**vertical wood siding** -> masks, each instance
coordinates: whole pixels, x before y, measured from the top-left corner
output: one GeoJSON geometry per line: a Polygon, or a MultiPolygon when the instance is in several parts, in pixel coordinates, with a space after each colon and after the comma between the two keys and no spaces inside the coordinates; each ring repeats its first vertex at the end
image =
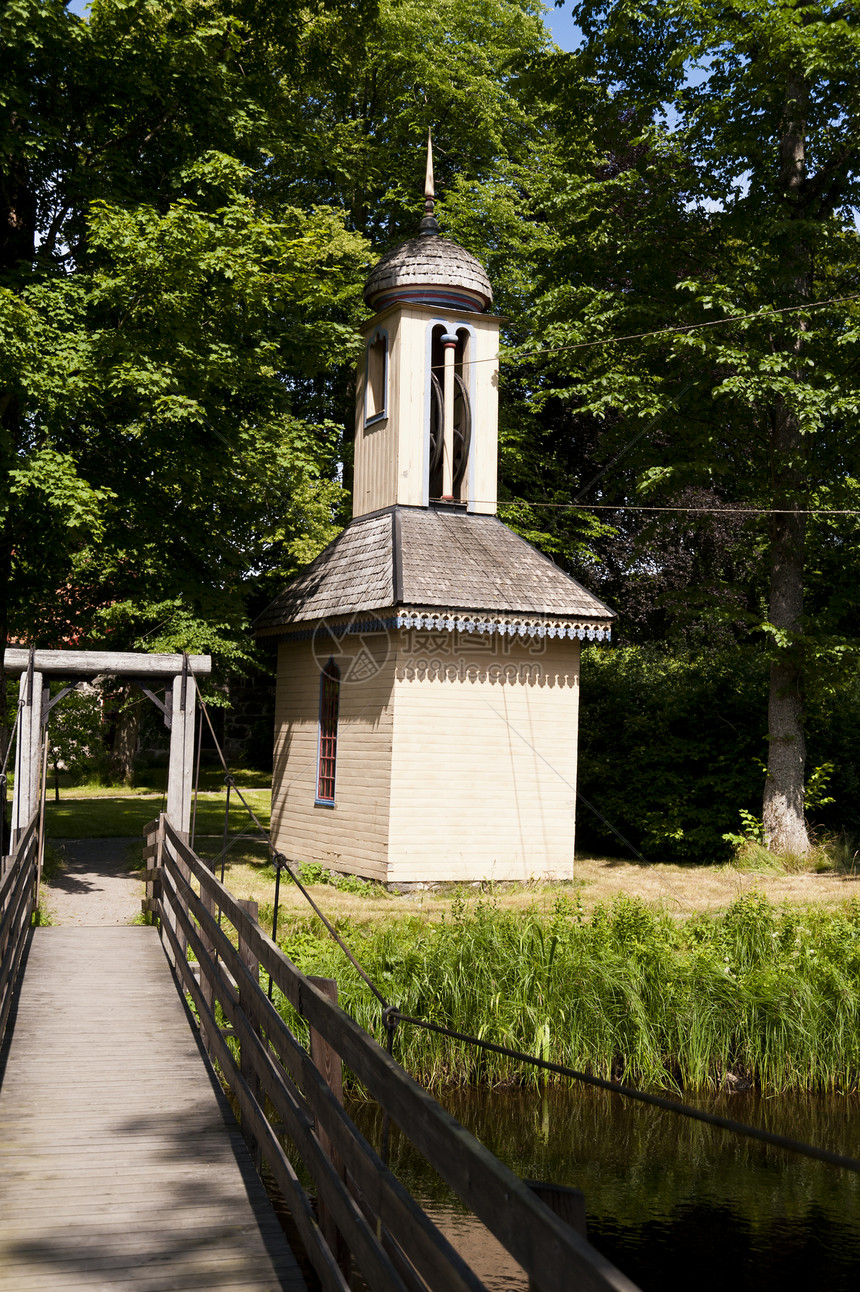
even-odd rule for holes
{"type": "Polygon", "coordinates": [[[498,319],[459,311],[437,311],[426,307],[396,305],[374,317],[364,328],[365,340],[380,326],[389,333],[387,417],[365,428],[366,351],[362,349],[357,366],[353,516],[363,515],[394,505],[423,506],[426,470],[425,437],[427,373],[427,326],[435,319],[448,319],[451,327],[467,322],[476,335],[470,345],[470,357],[478,361],[463,374],[472,400],[474,450],[469,479],[469,495],[476,500],[475,511],[495,513],[497,478],[498,402],[498,319]]]}
{"type": "Polygon", "coordinates": [[[473,398],[473,426],[474,452],[472,458],[472,472],[469,483],[469,497],[474,500],[473,511],[485,514],[494,514],[496,510],[498,447],[498,372],[499,322],[492,316],[476,315],[469,320],[475,330],[471,357],[474,361],[474,384],[470,373],[466,381],[473,398]]]}

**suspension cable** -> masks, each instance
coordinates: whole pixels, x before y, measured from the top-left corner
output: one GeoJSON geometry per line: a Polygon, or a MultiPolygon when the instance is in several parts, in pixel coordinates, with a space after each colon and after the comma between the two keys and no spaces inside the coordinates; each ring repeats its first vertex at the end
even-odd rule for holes
{"type": "Polygon", "coordinates": [[[422,1019],[406,1015],[391,1006],[391,1012],[398,1022],[410,1024],[529,1064],[536,1067],[634,1100],[756,1140],[855,1172],[860,1174],[860,1160],[724,1117],[625,1084],[582,1072],[562,1064],[556,1063],[422,1019]]]}
{"type": "MultiPolygon", "coordinates": [[[[329,933],[382,1006],[382,1020],[386,1033],[386,1047],[389,1054],[393,1052],[394,1032],[399,1024],[408,1024],[525,1063],[542,1070],[693,1120],[799,1155],[860,1174],[860,1160],[716,1114],[622,1083],[590,1074],[420,1018],[406,1014],[389,1003],[308,891],[283,853],[272,850],[272,858],[279,872],[284,869],[329,933]]],[[[224,768],[228,794],[232,785],[250,816],[271,846],[271,836],[236,786],[216,737],[203,698],[199,696],[219,758],[224,768]]],[[[384,1147],[387,1154],[388,1127],[383,1125],[384,1147]]]]}

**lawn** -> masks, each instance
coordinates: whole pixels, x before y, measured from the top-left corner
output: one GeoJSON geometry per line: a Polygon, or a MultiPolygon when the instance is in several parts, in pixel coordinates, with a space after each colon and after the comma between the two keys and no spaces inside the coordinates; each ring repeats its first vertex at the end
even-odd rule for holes
{"type": "MultiPolygon", "coordinates": [[[[159,791],[139,790],[125,791],[89,788],[66,791],[59,803],[49,801],[45,807],[48,838],[84,838],[129,837],[141,835],[144,826],[158,816],[164,805],[166,795],[159,791]]],[[[202,842],[206,836],[223,837],[226,789],[201,792],[198,797],[196,820],[196,837],[202,842]]],[[[271,793],[269,789],[242,789],[242,793],[264,825],[269,825],[271,793]]],[[[248,815],[232,791],[230,833],[238,833],[250,824],[248,815]]]]}
{"type": "MultiPolygon", "coordinates": [[[[561,890],[576,896],[586,911],[623,891],[684,919],[697,912],[725,910],[737,897],[754,890],[779,903],[836,905],[860,893],[860,880],[840,873],[783,873],[740,870],[730,865],[686,866],[659,863],[644,865],[612,857],[578,856],[574,868],[574,883],[561,890]]],[[[60,803],[47,803],[48,836],[53,839],[70,838],[140,837],[144,825],[155,818],[164,806],[164,791],[150,787],[123,790],[100,787],[81,787],[63,790],[60,803]]],[[[391,919],[392,915],[412,913],[437,921],[449,909],[456,890],[421,890],[399,897],[369,885],[362,894],[327,885],[312,884],[325,909],[335,917],[362,920],[391,919]]],[[[263,905],[272,902],[275,881],[265,845],[234,844],[227,858],[226,883],[237,896],[257,899],[263,905]]],[[[195,842],[198,853],[211,858],[220,857],[226,795],[224,787],[202,791],[198,797],[195,842]]],[[[524,910],[533,905],[549,911],[560,891],[558,885],[534,884],[483,886],[502,908],[524,910]]],[[[271,790],[245,787],[242,792],[265,827],[270,823],[271,790]]],[[[231,798],[230,834],[233,838],[253,826],[233,791],[231,798]]],[[[282,902],[296,910],[307,907],[297,889],[287,881],[282,888],[282,902]]],[[[481,886],[465,885],[461,892],[476,896],[481,886]]],[[[259,786],[262,776],[246,775],[245,782],[259,786]]],[[[219,783],[213,774],[208,784],[219,783]]]]}

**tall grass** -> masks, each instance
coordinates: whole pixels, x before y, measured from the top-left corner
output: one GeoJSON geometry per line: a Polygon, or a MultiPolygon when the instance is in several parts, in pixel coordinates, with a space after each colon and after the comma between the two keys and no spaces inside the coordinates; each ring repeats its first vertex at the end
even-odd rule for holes
{"type": "MultiPolygon", "coordinates": [[[[587,915],[563,896],[549,914],[498,911],[491,900],[455,901],[450,916],[435,925],[411,915],[378,925],[341,921],[340,929],[386,997],[407,1013],[595,1074],[653,1087],[712,1088],[752,1083],[763,1091],[856,1089],[860,1080],[860,902],[853,901],[840,910],[780,908],[755,892],[738,898],[723,916],[701,915],[683,924],[625,895],[587,915]]],[[[397,1032],[396,1053],[409,1070],[429,1085],[540,1082],[535,1068],[404,1024],[397,1032]]],[[[299,919],[283,931],[282,946],[304,971],[338,978],[341,1004],[368,1029],[380,1035],[379,1005],[315,919],[299,919]]]]}

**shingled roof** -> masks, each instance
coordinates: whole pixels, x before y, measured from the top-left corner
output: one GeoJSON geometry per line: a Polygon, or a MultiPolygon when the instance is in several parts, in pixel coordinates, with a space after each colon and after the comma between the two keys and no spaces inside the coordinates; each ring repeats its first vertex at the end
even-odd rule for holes
{"type": "Polygon", "coordinates": [[[492,287],[486,272],[478,260],[458,244],[440,236],[418,236],[399,245],[387,253],[369,273],[364,292],[366,302],[375,310],[395,299],[433,299],[440,291],[460,289],[475,299],[470,306],[464,299],[463,308],[486,309],[493,301],[492,287]]]}
{"type": "Polygon", "coordinates": [[[267,635],[285,627],[354,613],[377,612],[404,606],[586,620],[608,624],[615,613],[494,516],[477,515],[398,506],[354,519],[305,571],[299,574],[253,624],[258,635],[267,635]]]}

